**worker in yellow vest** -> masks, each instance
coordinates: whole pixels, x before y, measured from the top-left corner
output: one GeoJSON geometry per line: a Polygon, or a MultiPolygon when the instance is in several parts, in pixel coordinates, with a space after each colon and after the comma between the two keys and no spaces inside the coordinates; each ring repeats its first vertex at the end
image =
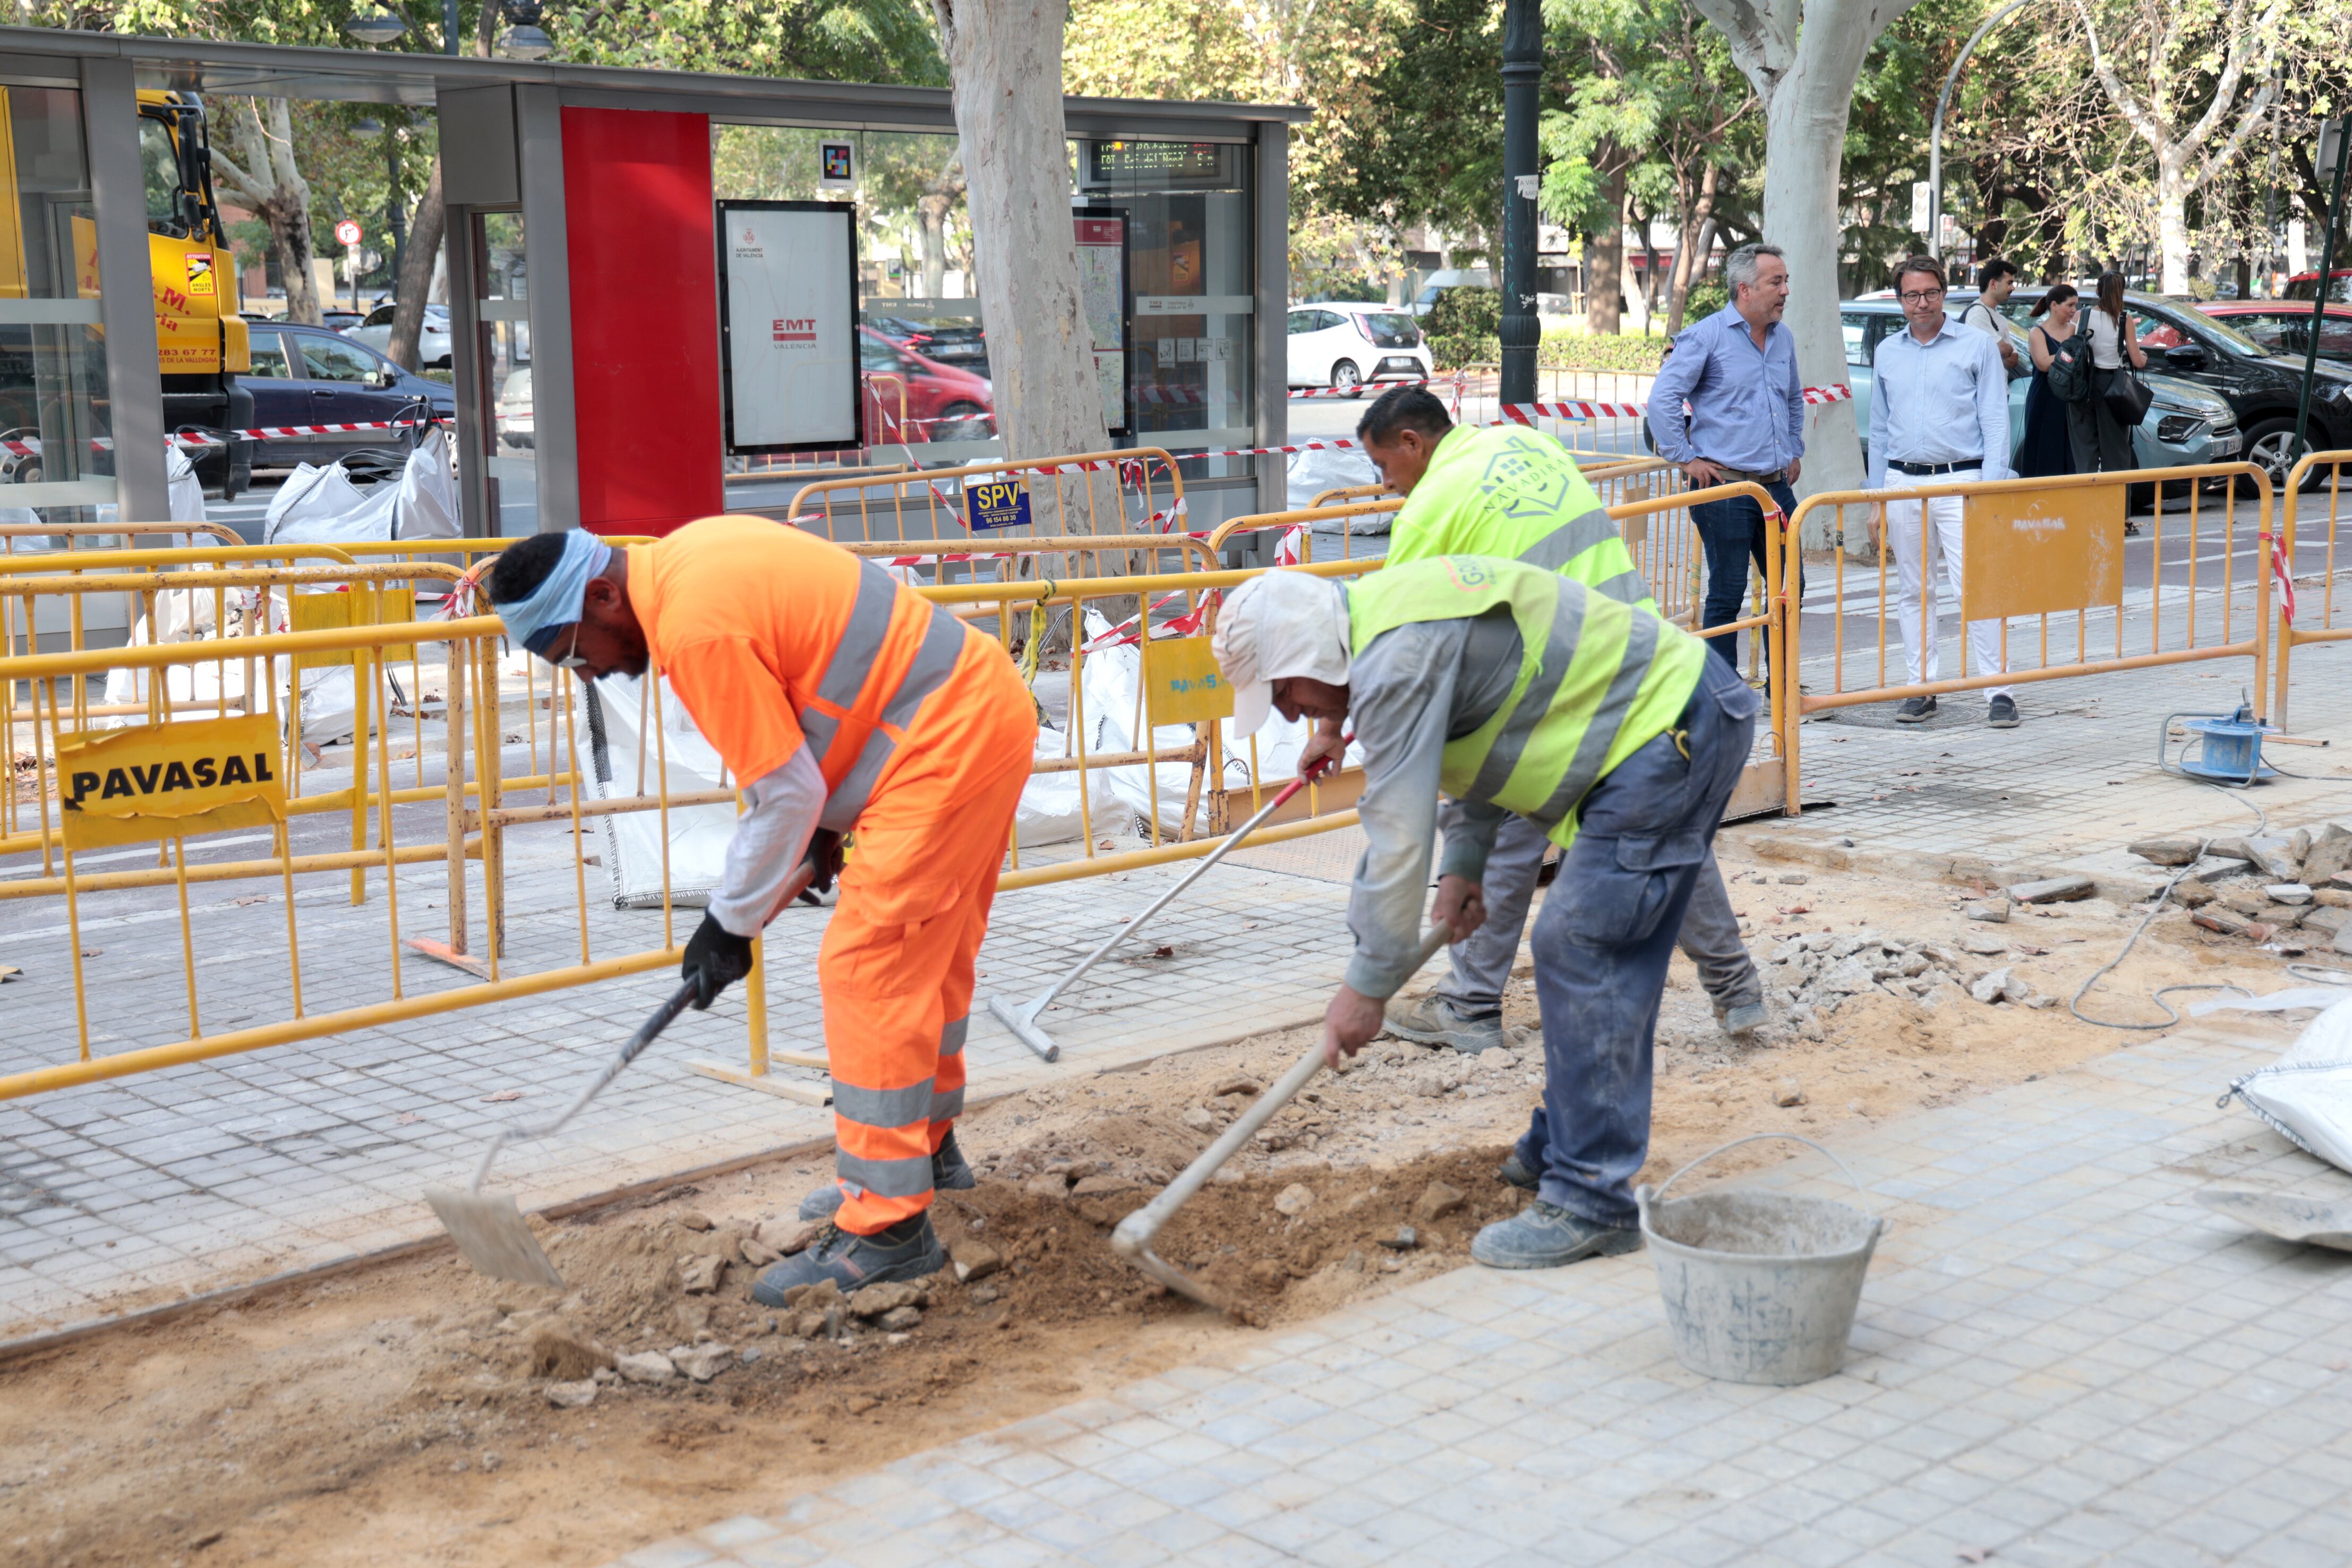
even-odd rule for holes
{"type": "MultiPolygon", "coordinates": [[[[1391,567],[1439,555],[1473,555],[1513,559],[1552,570],[1617,601],[1655,612],[1655,601],[1612,518],[1570,455],[1554,437],[1526,426],[1455,427],[1441,401],[1422,388],[1400,387],[1382,394],[1361,416],[1356,434],[1390,489],[1409,498],[1393,520],[1386,562],[1391,567]]],[[[1387,1027],[1403,1039],[1473,1053],[1503,1044],[1502,994],[1516,960],[1549,842],[1542,826],[1515,814],[1501,822],[1485,872],[1486,924],[1450,951],[1451,973],[1429,998],[1391,1008],[1387,1027]]],[[[1760,979],[1711,851],[1698,875],[1678,937],[1712,1003],[1718,1027],[1736,1040],[1748,1038],[1769,1019],[1760,979]]],[[[1339,749],[1336,727],[1324,728],[1301,754],[1301,773],[1339,749]]],[[[1440,830],[1451,834],[1459,807],[1441,810],[1440,830]]]]}
{"type": "Polygon", "coordinates": [[[1341,987],[1326,1011],[1326,1051],[1335,1063],[1381,1031],[1384,1008],[1414,965],[1441,791],[1461,804],[1444,843],[1433,919],[1464,935],[1486,922],[1480,885],[1498,827],[1513,813],[1537,822],[1566,852],[1559,880],[1537,919],[1532,943],[1547,1068],[1544,1096],[1511,1159],[1537,1197],[1519,1215],[1480,1230],[1471,1254],[1488,1266],[1539,1269],[1639,1245],[1631,1182],[1647,1157],[1654,1029],[1669,957],[1723,810],[1748,755],[1759,701],[1736,673],[1686,632],[1542,566],[1447,555],[1386,569],[1348,585],[1289,570],[1267,573],[1236,589],[1219,612],[1212,647],[1235,695],[1234,734],[1252,735],[1273,708],[1290,720],[1351,721],[1366,768],[1359,815],[1369,842],[1351,887],[1348,921],[1357,942],[1341,987]]]}

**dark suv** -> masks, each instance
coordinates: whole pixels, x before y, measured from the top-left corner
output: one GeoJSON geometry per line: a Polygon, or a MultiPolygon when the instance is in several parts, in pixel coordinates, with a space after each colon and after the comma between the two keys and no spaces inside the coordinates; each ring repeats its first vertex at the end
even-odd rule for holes
{"type": "MultiPolygon", "coordinates": [[[[2130,290],[2126,296],[2126,309],[2134,319],[2138,342],[2147,355],[2147,368],[2209,388],[2231,404],[2243,437],[2245,458],[2268,469],[2274,486],[2283,484],[2293,465],[2292,440],[2304,370],[2302,358],[2279,355],[2192,304],[2130,290]]],[[[2314,449],[2341,449],[2352,444],[2352,369],[2323,361],[2317,365],[2308,442],[2314,449]]],[[[2006,315],[2024,325],[2045,287],[2019,287],[2002,308],[2006,315]]],[[[2306,487],[2315,486],[2321,476],[2315,469],[2306,487]]]]}

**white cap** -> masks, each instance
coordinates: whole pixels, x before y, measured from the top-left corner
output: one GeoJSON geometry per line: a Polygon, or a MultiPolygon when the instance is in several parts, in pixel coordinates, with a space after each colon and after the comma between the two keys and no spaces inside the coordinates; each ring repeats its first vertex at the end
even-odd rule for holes
{"type": "Polygon", "coordinates": [[[1254,735],[1265,723],[1270,709],[1273,681],[1303,676],[1342,686],[1348,682],[1350,663],[1345,596],[1337,582],[1301,572],[1277,570],[1245,582],[1226,597],[1217,615],[1212,650],[1234,694],[1234,737],[1236,740],[1254,735]]]}

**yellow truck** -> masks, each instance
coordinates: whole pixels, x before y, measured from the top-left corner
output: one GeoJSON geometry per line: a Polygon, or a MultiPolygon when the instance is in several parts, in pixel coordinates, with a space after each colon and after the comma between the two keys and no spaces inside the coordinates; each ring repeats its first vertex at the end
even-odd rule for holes
{"type": "MultiPolygon", "coordinates": [[[[239,314],[235,261],[214,193],[204,104],[194,93],[146,89],[138,92],[139,133],[165,427],[215,433],[252,427],[253,396],[236,379],[250,370],[247,327],[239,314]]],[[[84,299],[99,296],[95,229],[84,194],[50,188],[55,177],[35,167],[43,149],[27,149],[27,166],[19,170],[18,115],[8,95],[41,90],[0,87],[0,188],[14,199],[0,202],[0,299],[39,296],[50,265],[41,252],[56,231],[56,216],[68,215],[78,291],[84,299]]],[[[37,384],[35,327],[0,328],[0,427],[43,433],[45,389],[37,384]]],[[[188,451],[202,481],[233,498],[249,484],[253,442],[241,438],[188,451]]],[[[38,113],[24,117],[28,126],[40,123],[38,113]]],[[[9,477],[30,479],[37,474],[19,471],[9,477]]]]}

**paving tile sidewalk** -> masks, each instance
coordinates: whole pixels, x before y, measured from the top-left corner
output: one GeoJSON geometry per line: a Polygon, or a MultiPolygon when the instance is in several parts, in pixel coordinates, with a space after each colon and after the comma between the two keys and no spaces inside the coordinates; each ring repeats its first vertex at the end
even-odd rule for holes
{"type": "MultiPolygon", "coordinates": [[[[2352,1181],[2294,1149],[2243,1112],[2215,1109],[2217,1090],[2276,1053],[2278,1042],[2197,1030],[2137,1046],[2050,1079],[1890,1123],[1835,1145],[1892,1220],[1874,1263],[1843,1373],[1790,1389],[1706,1382],[1673,1360],[1650,1259],[1643,1254],[1518,1275],[1468,1268],[1275,1337],[1221,1364],[1192,1366],[736,1517],[623,1557],[612,1568],[877,1568],[883,1564],[2335,1564],[2345,1560],[2342,1506],[2352,1483],[2352,1259],[2252,1236],[2189,1201],[2217,1182],[2352,1197],[2352,1181]]],[[[1827,1161],[1801,1155],[1738,1184],[1852,1198],[1827,1161]]]]}

